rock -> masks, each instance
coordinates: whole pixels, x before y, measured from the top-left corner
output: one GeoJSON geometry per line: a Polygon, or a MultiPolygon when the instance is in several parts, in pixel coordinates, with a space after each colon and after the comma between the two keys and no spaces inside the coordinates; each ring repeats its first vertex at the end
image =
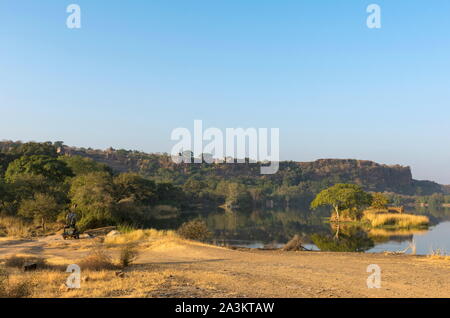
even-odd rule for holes
{"type": "Polygon", "coordinates": [[[68,286],[67,285],[63,283],[63,284],[60,285],[59,290],[62,292],[68,292],[70,290],[68,286]]]}
{"type": "Polygon", "coordinates": [[[116,230],[113,230],[109,232],[106,236],[108,237],[112,237],[117,236],[121,234],[120,232],[116,230]]]}
{"type": "Polygon", "coordinates": [[[124,278],[125,277],[125,273],[121,271],[117,271],[119,272],[115,272],[115,275],[120,278],[124,278]]]}
{"type": "Polygon", "coordinates": [[[305,250],[305,249],[302,244],[303,244],[302,241],[301,237],[299,235],[295,235],[283,248],[283,251],[300,251],[305,250]]]}
{"type": "Polygon", "coordinates": [[[25,272],[29,271],[33,271],[37,270],[37,263],[28,263],[23,266],[23,269],[25,272]]]}

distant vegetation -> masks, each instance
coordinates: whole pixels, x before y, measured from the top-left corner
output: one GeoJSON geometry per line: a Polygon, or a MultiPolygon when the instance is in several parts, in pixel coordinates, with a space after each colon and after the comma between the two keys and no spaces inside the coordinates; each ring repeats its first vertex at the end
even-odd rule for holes
{"type": "MultiPolygon", "coordinates": [[[[62,220],[69,209],[74,209],[79,217],[79,225],[83,229],[112,225],[126,224],[138,228],[152,226],[153,219],[159,214],[198,208],[213,209],[219,206],[245,211],[255,208],[275,207],[282,208],[309,205],[318,193],[336,184],[353,184],[363,191],[387,192],[389,201],[394,204],[407,201],[418,203],[416,195],[421,195],[421,202],[450,202],[446,187],[431,182],[413,180],[409,167],[379,165],[369,161],[347,160],[319,160],[311,163],[281,162],[279,173],[272,175],[260,175],[260,164],[175,164],[167,154],[146,154],[141,152],[109,149],[105,151],[68,147],[62,142],[29,143],[11,142],[0,142],[0,216],[20,218],[15,224],[16,232],[26,231],[35,234],[37,225],[44,233],[49,225],[62,220]]],[[[0,235],[15,231],[4,225],[12,220],[0,222],[0,235]]],[[[344,205],[338,207],[344,213],[354,213],[344,205]]],[[[373,197],[381,205],[385,204],[373,197]]]]}
{"type": "Polygon", "coordinates": [[[310,207],[314,209],[323,205],[332,207],[332,220],[337,222],[341,221],[343,215],[345,221],[356,221],[365,222],[373,228],[380,227],[391,227],[397,229],[427,227],[430,222],[429,217],[409,214],[403,214],[403,208],[388,208],[389,199],[381,193],[375,193],[371,194],[364,191],[359,186],[350,184],[337,184],[320,192],[312,202],[310,207]],[[395,210],[395,214],[390,212],[395,210]]]}
{"type": "Polygon", "coordinates": [[[0,190],[0,212],[4,220],[0,222],[0,226],[4,231],[9,232],[8,225],[13,225],[16,231],[27,231],[27,224],[33,223],[40,226],[41,230],[45,232],[46,224],[63,220],[68,210],[73,207],[79,216],[79,226],[83,229],[98,227],[114,224],[130,224],[145,225],[151,217],[154,208],[159,204],[166,204],[176,207],[180,207],[184,204],[186,196],[182,189],[170,183],[158,182],[140,176],[134,173],[124,173],[116,174],[107,166],[92,159],[75,156],[61,156],[57,154],[57,146],[50,143],[26,143],[9,149],[1,153],[0,190]],[[10,217],[20,217],[22,221],[12,221],[10,217]]]}

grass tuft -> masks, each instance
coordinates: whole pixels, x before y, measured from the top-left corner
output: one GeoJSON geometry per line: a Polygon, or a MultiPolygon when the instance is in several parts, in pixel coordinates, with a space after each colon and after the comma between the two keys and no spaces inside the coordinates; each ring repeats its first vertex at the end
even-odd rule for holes
{"type": "Polygon", "coordinates": [[[117,267],[112,261],[110,256],[106,252],[104,248],[100,246],[95,246],[86,257],[81,260],[79,264],[82,270],[91,270],[95,271],[108,270],[116,269],[117,267]]]}
{"type": "Polygon", "coordinates": [[[443,260],[450,261],[450,255],[447,253],[442,249],[435,249],[431,251],[431,253],[427,256],[429,259],[436,260],[443,260]]]}

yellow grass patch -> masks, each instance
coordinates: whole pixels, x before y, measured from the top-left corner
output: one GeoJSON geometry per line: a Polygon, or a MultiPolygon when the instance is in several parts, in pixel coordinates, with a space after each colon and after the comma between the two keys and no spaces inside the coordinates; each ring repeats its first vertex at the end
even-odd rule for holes
{"type": "Polygon", "coordinates": [[[429,218],[425,216],[408,214],[384,213],[379,213],[372,211],[366,211],[364,214],[364,219],[370,223],[372,227],[376,227],[391,226],[397,228],[415,228],[427,226],[429,223],[429,218]]]}
{"type": "Polygon", "coordinates": [[[26,238],[31,237],[32,228],[30,224],[25,222],[19,218],[15,217],[10,217],[4,216],[0,218],[0,234],[2,233],[6,236],[12,238],[26,238]]]}
{"type": "Polygon", "coordinates": [[[152,240],[168,239],[169,238],[173,239],[177,239],[178,235],[173,231],[160,231],[153,229],[148,229],[146,230],[138,230],[126,233],[111,237],[106,237],[104,243],[108,245],[119,245],[133,243],[142,242],[152,240]]]}

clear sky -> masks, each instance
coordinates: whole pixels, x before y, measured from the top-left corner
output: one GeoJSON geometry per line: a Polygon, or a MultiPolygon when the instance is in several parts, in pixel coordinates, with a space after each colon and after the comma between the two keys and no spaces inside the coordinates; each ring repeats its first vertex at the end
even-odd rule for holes
{"type": "Polygon", "coordinates": [[[323,158],[351,158],[373,160],[381,163],[411,165],[414,178],[450,183],[450,0],[397,0],[393,1],[329,0],[132,0],[128,1],[96,0],[0,0],[0,139],[51,141],[62,140],[69,145],[102,148],[110,147],[142,150],[148,152],[169,152],[174,143],[170,139],[171,130],[178,127],[192,128],[194,119],[201,119],[206,127],[279,127],[282,159],[308,161],[323,158]],[[373,2],[382,7],[382,29],[373,30],[366,27],[366,7],[373,2]],[[82,29],[73,30],[66,28],[66,7],[72,3],[80,4],[82,29]]]}

